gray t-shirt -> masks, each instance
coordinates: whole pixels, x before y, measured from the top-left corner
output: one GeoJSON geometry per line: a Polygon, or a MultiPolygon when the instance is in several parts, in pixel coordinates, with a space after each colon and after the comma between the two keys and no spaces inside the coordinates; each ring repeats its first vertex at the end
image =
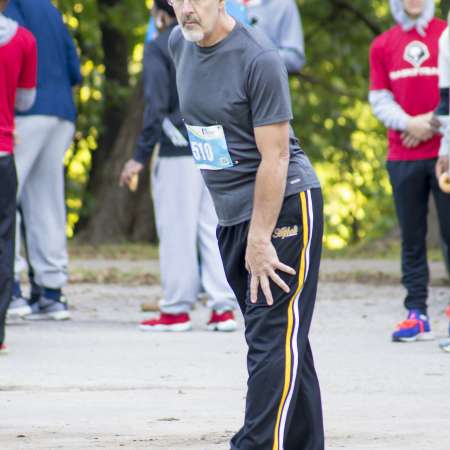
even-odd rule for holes
{"type": "MultiPolygon", "coordinates": [[[[186,125],[204,127],[222,125],[233,166],[220,170],[202,170],[202,174],[213,199],[220,225],[228,227],[251,219],[256,176],[261,157],[256,145],[254,127],[290,121],[292,116],[287,72],[277,50],[268,38],[259,30],[247,27],[238,22],[226,39],[211,47],[201,47],[185,40],[179,27],[174,29],[169,39],[169,49],[176,67],[178,92],[181,112],[186,125]]],[[[290,127],[290,160],[285,197],[309,189],[321,186],[309,161],[290,127]]]]}

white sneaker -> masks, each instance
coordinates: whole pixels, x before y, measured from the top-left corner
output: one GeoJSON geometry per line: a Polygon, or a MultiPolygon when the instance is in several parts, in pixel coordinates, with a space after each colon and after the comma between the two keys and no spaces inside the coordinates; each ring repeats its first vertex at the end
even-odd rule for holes
{"type": "Polygon", "coordinates": [[[236,331],[237,325],[233,311],[226,311],[222,312],[216,311],[212,311],[211,317],[207,325],[207,329],[210,331],[231,332],[236,331]]]}
{"type": "Polygon", "coordinates": [[[7,319],[13,319],[22,318],[32,313],[32,309],[28,303],[27,300],[21,297],[13,297],[11,302],[7,311],[7,319]]]}

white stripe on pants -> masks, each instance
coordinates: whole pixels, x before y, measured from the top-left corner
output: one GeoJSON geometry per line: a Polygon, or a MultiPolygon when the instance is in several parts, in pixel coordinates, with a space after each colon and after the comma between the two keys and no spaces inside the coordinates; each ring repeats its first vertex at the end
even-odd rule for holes
{"type": "Polygon", "coordinates": [[[211,198],[200,173],[196,167],[191,156],[184,157],[158,157],[155,162],[152,177],[152,190],[157,227],[160,243],[160,264],[164,298],[160,303],[161,312],[172,314],[188,312],[197,299],[200,287],[203,286],[210,300],[210,307],[216,310],[231,310],[236,308],[236,301],[226,279],[216,237],[217,218],[211,198]]]}
{"type": "MultiPolygon", "coordinates": [[[[36,115],[16,118],[16,127],[18,142],[15,149],[15,155],[18,178],[18,204],[21,209],[25,225],[28,256],[35,275],[35,281],[38,285],[54,289],[61,288],[67,283],[67,271],[68,261],[66,237],[66,219],[63,160],[64,156],[72,141],[75,128],[72,122],[49,116],[36,115]]],[[[20,272],[26,268],[26,263],[20,255],[20,218],[18,214],[16,232],[16,262],[15,267],[16,279],[20,277],[20,272]]]]}

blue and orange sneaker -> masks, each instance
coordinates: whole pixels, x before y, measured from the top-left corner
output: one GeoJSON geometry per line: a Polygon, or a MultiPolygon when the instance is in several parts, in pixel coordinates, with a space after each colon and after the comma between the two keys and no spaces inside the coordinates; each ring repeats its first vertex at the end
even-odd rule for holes
{"type": "Polygon", "coordinates": [[[399,324],[398,325],[396,330],[391,337],[394,342],[409,342],[433,340],[434,337],[431,331],[431,328],[428,316],[417,310],[410,310],[407,319],[399,324]]]}

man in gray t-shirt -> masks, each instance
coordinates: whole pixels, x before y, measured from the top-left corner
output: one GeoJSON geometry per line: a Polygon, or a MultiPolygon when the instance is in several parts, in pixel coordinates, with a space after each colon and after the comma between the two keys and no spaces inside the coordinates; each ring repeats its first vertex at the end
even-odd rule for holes
{"type": "MultiPolygon", "coordinates": [[[[261,162],[261,156],[257,146],[254,128],[278,122],[289,122],[292,118],[290,95],[286,68],[282,65],[276,48],[260,30],[247,28],[238,22],[228,36],[212,47],[202,47],[184,40],[180,27],[175,29],[168,43],[177,66],[177,81],[182,115],[187,126],[211,127],[222,126],[233,165],[222,170],[203,170],[202,173],[214,199],[220,225],[229,226],[251,219],[252,203],[257,169],[261,162]]],[[[320,186],[313,169],[289,126],[289,166],[285,192],[286,196],[320,186]]]]}
{"type": "Polygon", "coordinates": [[[192,154],[212,196],[219,219],[218,240],[227,279],[235,294],[245,319],[249,375],[245,422],[243,428],[231,440],[231,450],[297,450],[302,447],[312,450],[324,450],[323,426],[320,391],[308,338],[316,295],[323,229],[322,199],[320,185],[307,157],[301,149],[288,122],[292,119],[287,73],[276,47],[259,31],[236,22],[225,10],[225,0],[171,0],[180,26],[174,29],[169,39],[169,49],[175,63],[181,112],[188,132],[192,154]]]}

